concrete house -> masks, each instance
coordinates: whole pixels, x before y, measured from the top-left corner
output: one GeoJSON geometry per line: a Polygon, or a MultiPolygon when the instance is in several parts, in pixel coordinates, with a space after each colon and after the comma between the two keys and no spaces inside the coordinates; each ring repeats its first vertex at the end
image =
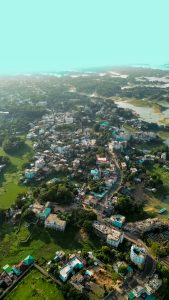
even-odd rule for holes
{"type": "Polygon", "coordinates": [[[146,250],[143,248],[138,247],[134,245],[132,245],[130,253],[130,257],[131,261],[141,269],[142,269],[145,263],[146,255],[146,250]]]}
{"type": "Polygon", "coordinates": [[[111,216],[110,220],[112,224],[113,225],[119,228],[121,228],[125,222],[125,216],[119,215],[115,215],[111,216]]]}
{"type": "Polygon", "coordinates": [[[106,241],[108,245],[118,248],[116,247],[120,246],[118,245],[122,243],[124,238],[124,234],[122,232],[112,229],[111,233],[107,235],[107,237],[106,241]]]}
{"type": "Polygon", "coordinates": [[[74,256],[60,271],[59,275],[60,279],[64,282],[66,282],[71,274],[72,274],[77,270],[78,270],[82,269],[84,265],[82,261],[76,256],[74,256]]]}
{"type": "Polygon", "coordinates": [[[47,228],[51,228],[55,230],[62,231],[64,231],[66,226],[66,221],[62,220],[55,214],[51,214],[46,218],[45,223],[45,227],[47,228]]]}

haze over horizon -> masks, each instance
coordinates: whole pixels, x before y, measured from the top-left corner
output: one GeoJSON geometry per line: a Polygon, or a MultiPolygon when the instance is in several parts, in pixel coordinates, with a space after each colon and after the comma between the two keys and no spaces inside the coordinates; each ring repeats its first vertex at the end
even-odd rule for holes
{"type": "Polygon", "coordinates": [[[1,38],[0,57],[0,74],[12,73],[37,72],[43,72],[76,69],[117,65],[133,65],[138,64],[161,65],[169,62],[169,43],[167,38],[168,34],[169,22],[168,14],[169,8],[169,0],[144,0],[140,1],[130,0],[91,0],[74,0],[68,1],[64,0],[60,1],[56,0],[12,0],[2,0],[0,3],[0,34],[1,38]]]}

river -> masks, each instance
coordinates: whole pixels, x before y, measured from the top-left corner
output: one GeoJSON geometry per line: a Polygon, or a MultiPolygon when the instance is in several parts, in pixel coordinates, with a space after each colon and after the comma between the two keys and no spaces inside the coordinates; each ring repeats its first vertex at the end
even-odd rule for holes
{"type": "MultiPolygon", "coordinates": [[[[138,115],[140,119],[149,123],[156,123],[159,125],[169,124],[169,108],[161,112],[156,112],[153,107],[143,106],[137,106],[128,102],[129,101],[123,100],[117,100],[119,101],[115,101],[116,105],[121,108],[127,109],[131,109],[133,111],[138,115]]],[[[165,143],[169,146],[169,137],[165,139],[164,142],[165,143]]]]}

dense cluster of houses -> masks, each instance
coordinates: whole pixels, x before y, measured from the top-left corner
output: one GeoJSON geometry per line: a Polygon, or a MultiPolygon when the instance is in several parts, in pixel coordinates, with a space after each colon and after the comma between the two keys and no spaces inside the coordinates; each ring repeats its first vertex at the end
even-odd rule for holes
{"type": "Polygon", "coordinates": [[[128,294],[128,299],[131,300],[136,299],[140,299],[140,296],[143,299],[154,299],[153,297],[149,297],[152,295],[159,289],[162,284],[162,280],[158,278],[158,275],[156,274],[146,283],[141,285],[137,285],[135,288],[131,289],[131,290],[128,294]]]}
{"type": "Polygon", "coordinates": [[[66,221],[61,219],[57,214],[57,213],[52,212],[53,208],[54,207],[48,207],[51,206],[49,202],[47,202],[45,206],[40,204],[41,203],[36,202],[32,204],[30,207],[31,209],[35,214],[40,221],[44,223],[45,228],[49,228],[60,231],[64,231],[66,226],[66,221]]]}
{"type": "MultiPolygon", "coordinates": [[[[84,180],[82,187],[79,187],[76,198],[84,208],[92,208],[107,222],[94,221],[92,225],[95,233],[100,237],[103,242],[112,247],[116,248],[123,242],[124,236],[124,231],[134,234],[139,235],[154,228],[159,226],[159,219],[149,219],[143,222],[131,223],[125,224],[125,216],[118,214],[114,207],[118,200],[116,195],[112,197],[112,192],[116,190],[118,183],[121,179],[121,174],[127,171],[132,176],[133,183],[139,183],[143,180],[139,175],[139,170],[144,162],[162,162],[164,168],[169,168],[168,162],[166,159],[166,153],[152,154],[148,151],[144,150],[138,154],[134,147],[128,147],[131,141],[138,142],[151,141],[156,138],[156,134],[152,132],[141,131],[141,121],[134,119],[128,120],[128,124],[137,126],[138,131],[129,132],[123,128],[124,118],[117,116],[123,126],[110,126],[110,114],[105,115],[104,107],[94,113],[97,118],[105,117],[104,121],[96,121],[94,118],[94,123],[87,117],[85,117],[88,121],[86,126],[79,126],[79,120],[77,120],[77,115],[73,112],[58,113],[54,111],[43,116],[42,119],[35,124],[30,124],[31,128],[26,138],[32,139],[34,151],[34,160],[25,171],[21,180],[26,184],[32,181],[40,181],[48,177],[48,175],[53,175],[53,178],[47,181],[47,186],[58,181],[56,173],[61,172],[73,179],[82,175],[93,182],[100,182],[104,183],[101,190],[97,191],[89,189],[88,180],[84,180]],[[93,124],[99,124],[100,132],[109,132],[111,135],[107,144],[103,146],[105,155],[96,153],[94,165],[85,170],[81,167],[86,158],[87,153],[94,149],[97,144],[100,133],[93,132],[93,124]],[[117,162],[118,153],[123,154],[117,162]]],[[[59,270],[59,278],[63,283],[70,279],[73,285],[82,289],[93,273],[92,268],[85,270],[84,274],[78,271],[83,270],[85,263],[83,259],[78,255],[74,255],[62,264],[59,270]]],[[[45,227],[60,231],[64,231],[66,226],[66,221],[60,218],[56,210],[48,203],[44,205],[35,202],[30,207],[40,221],[43,222],[45,227]]],[[[155,291],[161,285],[161,281],[157,277],[153,277],[146,286],[139,284],[131,290],[128,296],[129,299],[134,299],[145,293],[149,295],[155,291]]],[[[133,264],[142,269],[146,263],[147,254],[145,249],[132,245],[130,253],[130,258],[133,264]]],[[[117,192],[125,196],[130,194],[130,187],[122,183],[117,192]]],[[[56,253],[56,260],[62,261],[63,254],[56,253]]],[[[156,192],[156,188],[150,188],[150,192],[156,192]]],[[[87,112],[88,108],[83,107],[83,111],[87,112]]]]}
{"type": "Polygon", "coordinates": [[[98,221],[94,221],[93,224],[93,228],[96,234],[104,241],[106,241],[107,244],[114,247],[118,247],[123,241],[124,237],[124,234],[120,231],[112,227],[110,227],[98,221]]]}
{"type": "MultiPolygon", "coordinates": [[[[111,114],[105,115],[106,107],[105,105],[97,103],[98,111],[93,112],[93,120],[88,119],[88,126],[80,126],[79,120],[75,112],[58,113],[54,111],[43,116],[42,119],[34,124],[30,124],[31,128],[26,138],[33,140],[34,156],[34,160],[25,171],[21,181],[26,184],[32,181],[40,181],[46,178],[47,176],[61,172],[73,179],[81,176],[86,180],[90,178],[95,181],[101,181],[105,184],[102,192],[92,192],[86,196],[85,191],[85,187],[81,190],[77,199],[82,201],[84,206],[97,208],[104,213],[111,213],[113,205],[112,200],[107,196],[111,190],[115,189],[117,183],[120,178],[119,169],[125,172],[130,164],[130,174],[134,176],[133,183],[139,183],[143,180],[138,176],[139,169],[145,161],[156,161],[159,159],[165,161],[164,168],[168,167],[166,160],[166,153],[161,153],[160,156],[151,155],[149,152],[143,151],[143,155],[135,155],[135,149],[125,150],[131,139],[137,141],[149,141],[155,139],[156,135],[154,132],[140,131],[129,133],[123,126],[123,122],[120,127],[110,126],[111,114]],[[100,132],[111,132],[111,136],[107,145],[103,145],[107,154],[103,156],[96,153],[96,159],[93,168],[83,169],[82,165],[86,158],[86,154],[96,147],[100,134],[93,132],[93,124],[99,124],[100,128],[100,132]],[[114,151],[126,153],[119,166],[113,155],[114,151]],[[98,116],[101,118],[107,117],[105,121],[97,121],[98,116]]],[[[83,112],[90,115],[89,107],[82,106],[83,112]]],[[[155,192],[155,188],[148,187],[150,191],[155,192]]],[[[117,114],[117,119],[121,118],[117,114]]]]}
{"type": "Polygon", "coordinates": [[[25,259],[18,264],[11,267],[7,264],[3,267],[1,272],[0,273],[0,295],[2,295],[6,290],[17,282],[27,271],[34,263],[34,258],[30,255],[28,255],[25,259]]]}
{"type": "Polygon", "coordinates": [[[95,294],[95,292],[98,288],[103,297],[105,290],[104,285],[104,279],[101,283],[99,280],[99,275],[101,279],[103,275],[105,280],[111,278],[109,273],[106,269],[103,263],[100,262],[95,256],[92,251],[86,252],[85,257],[80,250],[76,253],[70,254],[68,259],[63,251],[57,251],[55,256],[53,260],[49,261],[47,264],[47,269],[50,274],[51,266],[54,260],[54,266],[55,266],[52,270],[55,268],[58,270],[57,274],[57,278],[63,283],[68,282],[74,286],[77,289],[82,292],[91,292],[95,294]]]}
{"type": "Polygon", "coordinates": [[[168,225],[162,222],[157,218],[149,218],[142,221],[138,221],[133,223],[133,222],[125,224],[123,228],[125,231],[140,237],[144,234],[146,233],[155,231],[156,229],[160,230],[158,229],[162,228],[166,230],[168,229],[168,225]]]}
{"type": "MultiPolygon", "coordinates": [[[[78,253],[69,254],[69,258],[65,258],[65,253],[62,251],[57,251],[55,255],[54,260],[49,261],[47,264],[48,271],[50,272],[50,267],[53,261],[55,261],[55,266],[57,266],[58,272],[58,277],[61,282],[64,283],[68,281],[77,289],[81,291],[91,292],[93,288],[95,289],[99,286],[103,289],[104,294],[104,282],[110,276],[109,271],[106,271],[104,264],[99,261],[93,254],[93,252],[87,252],[84,259],[80,250],[78,253]],[[99,274],[103,280],[99,281],[99,274]],[[93,286],[93,279],[95,283],[94,287],[93,286]]],[[[148,297],[156,292],[162,284],[162,280],[158,278],[158,275],[154,272],[149,276],[145,278],[142,274],[146,261],[147,254],[146,250],[135,245],[132,245],[130,252],[130,259],[133,265],[133,268],[125,262],[119,261],[113,264],[113,268],[120,276],[120,278],[117,290],[114,285],[114,294],[120,297],[120,288],[122,288],[123,299],[140,299],[141,296],[144,299],[149,299],[148,297]],[[122,265],[126,267],[126,274],[120,274],[120,268],[118,268],[122,265]],[[140,272],[136,271],[140,268],[140,272]]]]}

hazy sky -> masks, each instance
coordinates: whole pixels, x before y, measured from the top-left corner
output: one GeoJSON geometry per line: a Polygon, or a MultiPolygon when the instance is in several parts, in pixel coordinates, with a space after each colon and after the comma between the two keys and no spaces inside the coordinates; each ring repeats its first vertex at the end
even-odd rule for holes
{"type": "Polygon", "coordinates": [[[0,73],[11,72],[52,71],[60,69],[108,65],[148,63],[153,64],[169,63],[169,0],[0,0],[0,73]]]}

